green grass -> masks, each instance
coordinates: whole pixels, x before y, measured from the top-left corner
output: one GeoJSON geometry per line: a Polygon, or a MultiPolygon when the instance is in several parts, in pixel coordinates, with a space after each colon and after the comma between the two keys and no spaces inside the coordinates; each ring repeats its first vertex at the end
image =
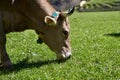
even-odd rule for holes
{"type": "MultiPolygon", "coordinates": [[[[85,9],[82,11],[91,11],[89,12],[94,11],[96,11],[94,12],[99,11],[120,11],[120,0],[92,0],[85,5],[85,9]]],[[[78,8],[79,8],[79,7],[78,6],[78,8]]]]}
{"type": "Polygon", "coordinates": [[[118,0],[92,0],[89,2],[98,3],[102,3],[111,2],[120,1],[118,0]]]}
{"type": "Polygon", "coordinates": [[[120,12],[116,11],[117,12],[113,11],[114,12],[87,12],[79,13],[75,12],[71,17],[69,17],[71,25],[71,40],[72,52],[73,54],[71,59],[64,63],[57,64],[54,60],[56,58],[55,54],[44,44],[40,45],[36,43],[37,37],[37,35],[32,30],[28,30],[20,33],[13,33],[7,34],[7,50],[9,54],[11,60],[14,64],[14,69],[10,70],[1,70],[0,73],[0,80],[119,80],[120,78],[120,12]]]}

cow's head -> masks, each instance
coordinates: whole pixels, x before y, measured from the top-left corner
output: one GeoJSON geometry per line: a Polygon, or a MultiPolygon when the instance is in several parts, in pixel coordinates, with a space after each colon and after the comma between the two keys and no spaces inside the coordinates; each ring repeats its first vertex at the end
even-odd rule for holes
{"type": "Polygon", "coordinates": [[[68,11],[69,12],[55,12],[51,15],[53,16],[46,16],[45,19],[46,30],[45,32],[41,32],[39,35],[41,40],[46,44],[48,45],[50,49],[56,53],[58,61],[59,60],[65,60],[69,58],[70,58],[71,54],[70,38],[70,25],[68,20],[68,16],[72,14],[74,11],[74,6],[73,8],[68,11]]]}

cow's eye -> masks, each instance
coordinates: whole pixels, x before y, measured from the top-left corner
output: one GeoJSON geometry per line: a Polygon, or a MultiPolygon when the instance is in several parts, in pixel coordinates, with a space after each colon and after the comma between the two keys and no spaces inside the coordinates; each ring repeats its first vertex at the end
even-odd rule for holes
{"type": "Polygon", "coordinates": [[[69,33],[68,31],[63,31],[64,36],[67,37],[69,33]]]}

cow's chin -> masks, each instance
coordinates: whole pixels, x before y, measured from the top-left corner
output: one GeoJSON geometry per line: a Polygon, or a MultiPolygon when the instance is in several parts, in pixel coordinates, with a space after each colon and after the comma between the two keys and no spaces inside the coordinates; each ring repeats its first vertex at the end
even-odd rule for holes
{"type": "Polygon", "coordinates": [[[67,52],[62,51],[62,53],[56,53],[57,55],[57,60],[62,62],[68,60],[71,56],[71,51],[67,52]]]}
{"type": "Polygon", "coordinates": [[[46,43],[46,45],[48,45],[48,46],[52,51],[56,53],[57,59],[57,61],[63,62],[69,59],[70,59],[71,55],[72,55],[71,52],[71,48],[68,48],[67,46],[67,48],[63,46],[62,49],[56,49],[56,48],[49,45],[46,43]]]}

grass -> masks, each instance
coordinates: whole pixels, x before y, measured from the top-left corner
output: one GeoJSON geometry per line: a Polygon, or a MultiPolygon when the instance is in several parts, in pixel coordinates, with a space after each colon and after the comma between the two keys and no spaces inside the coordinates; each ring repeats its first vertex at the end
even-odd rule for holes
{"type": "Polygon", "coordinates": [[[83,74],[85,80],[88,79],[97,79],[101,80],[105,79],[109,80],[112,79],[116,79],[120,78],[120,72],[119,74],[120,68],[119,60],[120,56],[119,57],[120,49],[120,44],[119,46],[120,38],[114,34],[119,34],[120,37],[120,24],[118,17],[120,14],[119,12],[101,12],[95,13],[97,12],[93,13],[88,13],[76,14],[76,18],[75,15],[72,21],[74,21],[75,22],[70,22],[73,24],[74,28],[72,28],[72,34],[76,35],[77,36],[72,36],[73,51],[76,56],[79,55],[77,58],[80,63],[82,63],[78,65],[82,66],[84,67],[80,67],[80,70],[82,70],[80,74],[83,74]],[[114,36],[110,35],[113,34],[114,36]],[[78,24],[75,24],[76,23],[78,24]]]}
{"type": "MultiPolygon", "coordinates": [[[[92,12],[90,11],[96,11],[94,12],[99,11],[120,11],[120,0],[92,0],[85,5],[85,9],[82,11],[85,11],[90,12],[88,11],[92,12]]],[[[79,7],[78,6],[78,8],[79,8],[79,7]]]]}
{"type": "Polygon", "coordinates": [[[102,3],[111,2],[120,1],[118,0],[92,0],[89,2],[96,3],[102,3]]]}
{"type": "Polygon", "coordinates": [[[37,37],[37,35],[32,30],[28,30],[20,33],[13,33],[7,34],[7,50],[9,54],[11,60],[14,64],[14,69],[10,70],[1,70],[0,73],[0,80],[119,80],[120,78],[120,17],[120,12],[118,11],[113,11],[109,12],[87,12],[79,13],[75,12],[72,16],[69,17],[71,25],[71,41],[72,51],[73,55],[71,59],[64,63],[59,64],[54,61],[56,57],[54,53],[44,44],[40,45],[36,43],[37,37]]]}

